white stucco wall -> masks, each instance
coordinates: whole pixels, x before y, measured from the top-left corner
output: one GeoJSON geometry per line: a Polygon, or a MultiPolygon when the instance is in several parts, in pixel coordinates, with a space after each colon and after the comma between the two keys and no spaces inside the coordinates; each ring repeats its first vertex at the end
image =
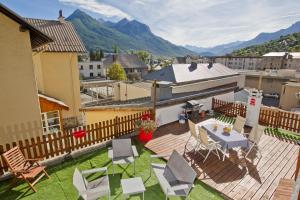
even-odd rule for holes
{"type": "MultiPolygon", "coordinates": [[[[180,114],[183,112],[183,107],[185,106],[185,102],[180,104],[173,105],[171,106],[158,108],[156,111],[156,120],[158,124],[158,126],[160,126],[173,122],[178,121],[179,115],[180,114]]],[[[202,108],[202,110],[211,110],[212,102],[212,97],[207,97],[209,98],[198,99],[199,103],[204,105],[202,108]]],[[[230,92],[228,93],[214,96],[214,98],[232,102],[234,101],[234,92],[230,92]]]]}

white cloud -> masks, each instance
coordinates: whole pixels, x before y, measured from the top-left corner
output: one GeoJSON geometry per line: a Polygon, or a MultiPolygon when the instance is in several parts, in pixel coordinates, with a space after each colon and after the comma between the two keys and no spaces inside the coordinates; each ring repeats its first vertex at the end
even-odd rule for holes
{"type": "Polygon", "coordinates": [[[130,15],[129,15],[121,10],[112,6],[100,2],[96,0],[60,0],[58,1],[66,5],[70,5],[84,9],[101,15],[108,19],[119,19],[126,18],[131,19],[130,15]]]}

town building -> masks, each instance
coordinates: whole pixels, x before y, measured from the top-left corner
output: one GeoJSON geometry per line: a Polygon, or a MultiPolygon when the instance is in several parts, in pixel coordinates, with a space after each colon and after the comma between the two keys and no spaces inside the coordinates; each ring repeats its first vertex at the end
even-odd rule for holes
{"type": "Polygon", "coordinates": [[[107,73],[106,68],[104,68],[103,61],[92,61],[89,59],[85,61],[79,61],[78,64],[79,72],[82,78],[85,79],[101,78],[105,78],[107,73]]]}
{"type": "Polygon", "coordinates": [[[197,63],[207,63],[209,62],[209,58],[204,57],[200,56],[192,55],[187,55],[183,57],[175,57],[173,61],[173,64],[191,64],[192,62],[197,63]]]}
{"type": "Polygon", "coordinates": [[[228,55],[230,56],[222,56],[214,57],[214,62],[223,64],[224,65],[232,69],[238,69],[251,70],[255,70],[260,68],[262,57],[248,56],[232,56],[228,55]]]}
{"type": "Polygon", "coordinates": [[[146,64],[138,58],[138,56],[134,54],[127,54],[122,53],[118,54],[114,54],[108,55],[104,58],[103,64],[104,68],[108,68],[114,63],[119,63],[124,69],[127,75],[131,74],[132,73],[136,73],[141,77],[142,77],[148,73],[148,68],[147,64],[146,64]]]}
{"type": "Polygon", "coordinates": [[[203,105],[201,109],[206,111],[211,109],[212,96],[225,100],[234,101],[234,92],[244,88],[244,76],[231,69],[223,65],[216,63],[212,65],[207,64],[174,64],[157,71],[152,72],[144,76],[144,81],[133,83],[128,83],[124,82],[114,83],[114,95],[111,101],[100,103],[82,108],[85,114],[86,119],[88,123],[93,123],[108,116],[113,118],[117,116],[125,116],[136,111],[137,108],[142,109],[149,109],[152,105],[154,88],[154,80],[156,80],[156,93],[157,105],[156,114],[157,122],[161,125],[177,121],[179,114],[183,112],[186,101],[194,100],[203,105]]]}
{"type": "Polygon", "coordinates": [[[1,48],[6,50],[1,52],[0,60],[0,75],[1,89],[0,108],[1,112],[0,123],[0,143],[3,144],[12,142],[16,142],[20,139],[27,139],[60,130],[68,126],[71,122],[76,121],[80,117],[79,106],[80,108],[79,85],[79,74],[77,66],[77,53],[86,51],[84,46],[71,23],[64,21],[61,11],[59,20],[25,19],[4,6],[0,3],[0,40],[1,48]]]}
{"type": "Polygon", "coordinates": [[[294,69],[298,71],[300,70],[300,53],[298,52],[271,52],[264,55],[261,63],[260,69],[264,70],[265,69],[294,69]]]}
{"type": "Polygon", "coordinates": [[[254,88],[259,89],[263,91],[263,93],[275,93],[280,94],[282,89],[282,85],[287,82],[292,81],[300,81],[300,74],[295,72],[297,71],[295,70],[269,70],[265,71],[240,71],[238,72],[245,75],[245,87],[248,88],[254,88]]]}
{"type": "Polygon", "coordinates": [[[81,105],[80,96],[80,86],[78,64],[78,54],[85,53],[86,51],[85,47],[77,33],[71,22],[65,21],[61,11],[60,12],[58,20],[25,19],[31,24],[52,38],[53,42],[48,44],[48,46],[43,47],[34,52],[33,53],[33,62],[37,81],[37,85],[39,92],[46,95],[64,102],[69,108],[69,110],[62,113],[63,122],[65,127],[71,127],[79,125],[81,123],[82,119],[79,109],[81,105]]]}
{"type": "Polygon", "coordinates": [[[299,113],[300,111],[300,83],[298,82],[287,82],[282,85],[282,87],[281,96],[279,106],[282,109],[290,111],[295,111],[299,113]]]}

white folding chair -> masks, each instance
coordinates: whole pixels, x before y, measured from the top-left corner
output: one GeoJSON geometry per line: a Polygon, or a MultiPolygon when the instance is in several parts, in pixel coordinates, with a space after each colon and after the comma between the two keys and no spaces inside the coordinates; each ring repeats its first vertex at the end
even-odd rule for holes
{"type": "Polygon", "coordinates": [[[234,124],[233,125],[233,129],[238,132],[244,135],[244,127],[246,122],[246,118],[239,116],[237,116],[234,124]]]}
{"type": "Polygon", "coordinates": [[[219,142],[217,142],[209,138],[207,132],[203,127],[199,127],[199,138],[201,143],[200,144],[200,149],[208,150],[208,153],[205,155],[199,152],[204,158],[203,163],[204,163],[210,154],[211,152],[216,153],[214,154],[218,156],[219,160],[220,159],[220,155],[219,154],[218,149],[221,149],[219,142]]]}
{"type": "Polygon", "coordinates": [[[185,148],[186,151],[187,147],[187,146],[191,138],[192,140],[192,138],[195,139],[196,143],[197,144],[193,145],[193,149],[191,150],[195,151],[196,151],[196,150],[199,146],[200,145],[200,141],[198,135],[196,131],[196,124],[195,124],[190,120],[188,120],[188,123],[190,132],[190,136],[186,143],[185,148]]]}
{"type": "Polygon", "coordinates": [[[248,156],[251,151],[255,148],[256,148],[260,155],[261,157],[262,155],[258,145],[263,134],[265,129],[265,127],[260,125],[257,125],[253,127],[250,133],[248,138],[251,144],[251,145],[245,156],[246,157],[248,156]]]}

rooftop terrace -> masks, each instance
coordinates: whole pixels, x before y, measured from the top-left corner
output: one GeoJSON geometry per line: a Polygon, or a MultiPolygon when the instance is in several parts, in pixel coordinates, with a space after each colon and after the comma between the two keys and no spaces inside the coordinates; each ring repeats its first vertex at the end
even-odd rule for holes
{"type": "Polygon", "coordinates": [[[190,135],[187,124],[182,125],[176,122],[177,123],[172,123],[159,128],[153,140],[147,143],[146,147],[157,154],[169,154],[174,149],[185,155],[186,159],[190,162],[199,175],[198,179],[219,191],[229,198],[236,199],[272,199],[275,190],[281,178],[286,178],[290,179],[294,178],[298,153],[299,149],[298,145],[284,138],[274,135],[270,130],[268,134],[264,134],[259,144],[260,149],[262,153],[262,157],[260,160],[254,156],[255,152],[249,155],[250,159],[245,159],[238,151],[232,150],[229,151],[229,157],[223,162],[218,159],[216,155],[212,154],[204,164],[202,156],[189,152],[184,153],[186,143],[190,135]]]}

